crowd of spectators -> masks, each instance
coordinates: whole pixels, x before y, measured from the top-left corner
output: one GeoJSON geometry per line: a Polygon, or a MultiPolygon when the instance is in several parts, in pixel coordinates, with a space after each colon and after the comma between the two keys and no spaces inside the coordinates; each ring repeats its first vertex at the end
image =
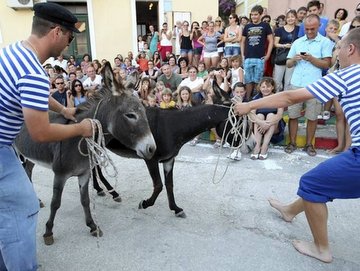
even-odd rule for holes
{"type": "MultiPolygon", "coordinates": [[[[101,69],[105,62],[110,61],[117,79],[124,84],[131,73],[138,72],[140,80],[134,93],[139,96],[145,106],[157,106],[163,108],[177,108],[183,110],[188,107],[211,101],[212,85],[216,84],[232,96],[237,96],[246,101],[263,97],[276,92],[298,89],[312,83],[324,75],[338,68],[336,47],[342,36],[352,29],[360,26],[360,3],[349,12],[343,8],[337,9],[333,18],[322,17],[323,4],[318,1],[309,1],[307,6],[289,10],[279,15],[273,21],[262,6],[256,5],[251,9],[250,18],[233,13],[227,19],[209,16],[202,22],[177,21],[172,31],[165,22],[157,32],[155,25],[150,25],[146,37],[138,36],[138,51],[134,53],[130,51],[124,58],[120,53],[111,60],[92,60],[89,54],[84,55],[81,62],[77,63],[74,55],[66,59],[61,55],[51,63],[45,66],[52,83],[51,92],[54,98],[65,106],[76,106],[101,87],[101,69]]],[[[287,153],[291,153],[297,148],[296,139],[299,118],[304,115],[307,120],[305,150],[310,156],[317,155],[313,145],[318,119],[329,120],[333,110],[336,119],[338,146],[329,152],[338,153],[350,147],[349,134],[343,113],[336,99],[324,105],[319,104],[315,99],[307,102],[305,106],[298,104],[288,107],[290,143],[284,148],[287,153]]],[[[284,109],[269,109],[265,112],[254,112],[257,117],[253,127],[256,140],[256,144],[251,159],[266,159],[269,141],[276,135],[279,140],[283,139],[284,127],[282,116],[284,109]]],[[[196,146],[196,139],[191,144],[196,146]]],[[[219,141],[214,145],[219,146],[219,141]]]]}

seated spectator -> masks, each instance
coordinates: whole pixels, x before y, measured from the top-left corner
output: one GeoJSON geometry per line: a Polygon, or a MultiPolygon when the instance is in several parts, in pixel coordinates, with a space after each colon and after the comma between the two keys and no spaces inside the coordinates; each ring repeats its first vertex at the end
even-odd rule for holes
{"type": "Polygon", "coordinates": [[[59,66],[65,71],[67,71],[68,62],[65,58],[64,60],[63,54],[60,54],[57,58],[53,63],[53,67],[58,66],[59,66]]]}
{"type": "Polygon", "coordinates": [[[179,66],[177,65],[176,58],[174,55],[171,55],[170,57],[169,55],[168,62],[173,73],[175,73],[179,74],[179,70],[180,70],[179,66]]]}
{"type": "Polygon", "coordinates": [[[95,69],[95,73],[99,75],[101,74],[101,70],[102,66],[100,62],[98,62],[100,61],[96,59],[92,61],[94,69],[95,69]]]}
{"type": "Polygon", "coordinates": [[[102,76],[95,73],[95,69],[93,65],[89,65],[87,69],[87,78],[83,83],[84,89],[88,92],[94,92],[100,88],[102,83],[102,76]]]}
{"type": "Polygon", "coordinates": [[[179,85],[177,92],[179,92],[181,86],[188,86],[191,90],[192,94],[192,98],[194,102],[195,105],[202,103],[205,99],[205,93],[203,90],[204,80],[201,78],[197,77],[197,75],[198,71],[196,67],[193,66],[189,68],[189,77],[183,80],[179,85]]]}
{"type": "Polygon", "coordinates": [[[76,70],[76,78],[79,80],[83,83],[87,78],[88,77],[84,75],[82,71],[81,67],[77,67],[76,70]]]}
{"type": "Polygon", "coordinates": [[[68,97],[66,92],[67,90],[65,87],[65,81],[63,76],[62,75],[58,75],[55,80],[55,88],[52,94],[52,97],[61,104],[66,107],[68,106],[68,97]]]}
{"type": "Polygon", "coordinates": [[[152,91],[151,92],[150,79],[146,77],[141,79],[139,88],[138,93],[138,95],[143,104],[146,106],[148,105],[147,102],[147,97],[152,91]]]}
{"type": "Polygon", "coordinates": [[[137,57],[136,59],[138,66],[139,72],[144,72],[148,70],[148,61],[149,61],[146,57],[146,55],[144,51],[141,51],[137,57]]]}
{"type": "Polygon", "coordinates": [[[141,74],[141,78],[149,77],[147,78],[151,79],[151,86],[154,86],[157,81],[158,75],[159,75],[159,71],[158,69],[154,67],[154,63],[153,60],[149,60],[148,63],[148,69],[141,74]]]}
{"type": "Polygon", "coordinates": [[[83,55],[83,58],[81,64],[80,64],[83,74],[86,74],[87,72],[87,68],[91,63],[91,59],[90,55],[86,53],[86,54],[83,55]]]}
{"type": "MultiPolygon", "coordinates": [[[[252,154],[251,155],[251,159],[255,160],[258,159],[263,160],[267,159],[268,155],[268,151],[269,145],[271,139],[274,134],[283,134],[285,126],[283,122],[279,123],[282,119],[283,113],[283,108],[265,108],[252,111],[256,115],[255,119],[251,119],[254,123],[254,132],[256,144],[252,154]]],[[[276,92],[275,82],[272,78],[268,77],[264,77],[259,83],[258,87],[259,93],[253,99],[258,99],[266,97],[272,95],[276,92]]]]}
{"type": "Polygon", "coordinates": [[[133,65],[132,64],[131,59],[127,57],[125,57],[124,62],[125,66],[124,68],[126,72],[127,76],[128,75],[137,70],[137,68],[133,65]]]}
{"type": "Polygon", "coordinates": [[[147,96],[147,106],[150,107],[158,107],[157,99],[155,95],[151,93],[147,96]]]}
{"type": "Polygon", "coordinates": [[[159,69],[161,68],[161,60],[160,55],[158,51],[155,51],[153,55],[153,58],[154,66],[159,69]]]}
{"type": "Polygon", "coordinates": [[[173,73],[168,63],[164,63],[161,69],[163,74],[158,77],[158,82],[161,81],[163,82],[166,88],[170,88],[174,93],[176,91],[179,85],[182,81],[182,79],[180,75],[176,73],[173,73]]]}
{"type": "Polygon", "coordinates": [[[77,79],[76,79],[72,82],[70,90],[68,90],[69,99],[68,100],[68,107],[76,107],[87,100],[86,93],[86,92],[81,81],[77,79]]]}
{"type": "Polygon", "coordinates": [[[202,78],[204,81],[205,83],[205,79],[206,80],[208,76],[208,72],[205,68],[205,66],[204,62],[200,62],[198,65],[198,72],[197,77],[202,78]]]}
{"type": "Polygon", "coordinates": [[[160,108],[165,109],[175,108],[176,104],[172,99],[172,92],[169,88],[165,88],[162,92],[162,101],[160,103],[160,108]]]}
{"type": "Polygon", "coordinates": [[[184,79],[188,77],[188,69],[189,71],[188,63],[188,59],[185,57],[180,57],[178,61],[179,70],[178,74],[179,73],[183,80],[184,79]]]}
{"type": "Polygon", "coordinates": [[[158,81],[155,86],[154,91],[157,101],[157,104],[161,104],[160,103],[162,99],[162,91],[164,90],[165,86],[163,82],[162,81],[158,81]]]}
{"type": "Polygon", "coordinates": [[[191,90],[190,88],[186,86],[181,86],[183,87],[180,87],[177,101],[176,106],[178,109],[182,110],[186,108],[192,107],[193,105],[191,97],[191,90]]]}

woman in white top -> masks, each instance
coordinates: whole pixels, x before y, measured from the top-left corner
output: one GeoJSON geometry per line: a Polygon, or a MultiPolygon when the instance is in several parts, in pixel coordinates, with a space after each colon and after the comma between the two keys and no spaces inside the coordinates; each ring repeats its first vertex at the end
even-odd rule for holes
{"type": "Polygon", "coordinates": [[[192,66],[188,69],[189,77],[184,79],[179,85],[177,91],[178,93],[181,86],[186,86],[190,88],[192,93],[192,97],[195,105],[200,104],[205,98],[205,94],[203,90],[203,86],[204,82],[203,78],[197,77],[198,70],[196,67],[192,66]]]}
{"type": "Polygon", "coordinates": [[[234,13],[229,16],[229,26],[225,29],[224,38],[225,45],[224,52],[224,57],[229,58],[234,55],[240,55],[240,44],[242,36],[242,28],[239,24],[239,20],[238,16],[234,13]]]}
{"type": "Polygon", "coordinates": [[[172,40],[171,42],[172,35],[172,31],[170,30],[168,30],[168,25],[167,23],[163,23],[163,27],[160,33],[160,43],[161,47],[160,51],[161,59],[164,61],[166,58],[166,52],[168,52],[172,53],[172,40]]]}

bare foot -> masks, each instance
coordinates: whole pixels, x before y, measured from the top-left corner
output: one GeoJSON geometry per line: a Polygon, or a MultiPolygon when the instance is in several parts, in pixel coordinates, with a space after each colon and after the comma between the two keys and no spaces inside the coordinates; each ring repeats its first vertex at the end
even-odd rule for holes
{"type": "Polygon", "coordinates": [[[293,242],[293,246],[294,246],[296,250],[303,254],[317,259],[323,262],[328,263],[332,262],[333,259],[329,249],[326,249],[321,252],[316,246],[314,243],[305,241],[298,240],[294,240],[293,242]]]}
{"type": "Polygon", "coordinates": [[[331,150],[328,150],[327,153],[332,154],[338,154],[342,152],[344,150],[340,147],[337,147],[331,150]]]}
{"type": "Polygon", "coordinates": [[[279,211],[283,220],[287,222],[291,222],[295,216],[295,215],[290,214],[287,210],[286,205],[285,205],[279,201],[275,199],[271,198],[268,199],[270,205],[274,208],[279,211]]]}

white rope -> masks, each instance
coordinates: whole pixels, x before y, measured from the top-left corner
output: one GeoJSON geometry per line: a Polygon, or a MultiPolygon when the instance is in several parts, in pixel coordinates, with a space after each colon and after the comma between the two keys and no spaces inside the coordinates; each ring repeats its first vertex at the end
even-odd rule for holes
{"type": "MultiPolygon", "coordinates": [[[[98,166],[105,171],[107,175],[111,177],[115,177],[119,174],[112,160],[109,156],[105,148],[105,142],[104,135],[100,121],[96,119],[89,119],[92,125],[92,130],[93,132],[92,137],[87,138],[83,138],[79,141],[78,148],[81,155],[89,157],[90,177],[89,184],[91,184],[94,191],[93,179],[93,169],[95,169],[95,173],[96,179],[99,185],[104,191],[108,192],[107,189],[100,179],[98,171],[98,166]],[[85,139],[87,146],[88,153],[82,152],[81,147],[81,142],[85,139]],[[114,172],[111,176],[107,170],[110,164],[114,172]]],[[[92,213],[94,221],[97,226],[97,233],[101,232],[100,231],[97,220],[95,209],[95,193],[91,193],[90,197],[92,204],[92,213]]],[[[99,234],[97,236],[97,245],[99,248],[99,234]]],[[[117,177],[116,179],[114,187],[117,188],[117,177]]]]}
{"type": "Polygon", "coordinates": [[[220,156],[222,148],[224,142],[228,142],[229,135],[233,136],[230,146],[230,150],[229,155],[231,155],[231,152],[235,151],[239,152],[241,147],[250,138],[251,134],[251,129],[248,129],[248,120],[252,121],[251,114],[239,116],[235,114],[234,108],[237,102],[242,102],[237,99],[233,99],[233,102],[231,106],[228,113],[228,117],[226,121],[221,139],[221,143],[219,149],[219,151],[215,168],[212,179],[212,183],[216,184],[220,183],[226,175],[229,165],[230,161],[228,162],[224,171],[222,175],[218,181],[215,180],[215,176],[217,172],[218,166],[220,160],[220,156]],[[230,124],[231,129],[227,132],[226,131],[230,124]],[[238,140],[238,145],[235,145],[238,140]]]}

